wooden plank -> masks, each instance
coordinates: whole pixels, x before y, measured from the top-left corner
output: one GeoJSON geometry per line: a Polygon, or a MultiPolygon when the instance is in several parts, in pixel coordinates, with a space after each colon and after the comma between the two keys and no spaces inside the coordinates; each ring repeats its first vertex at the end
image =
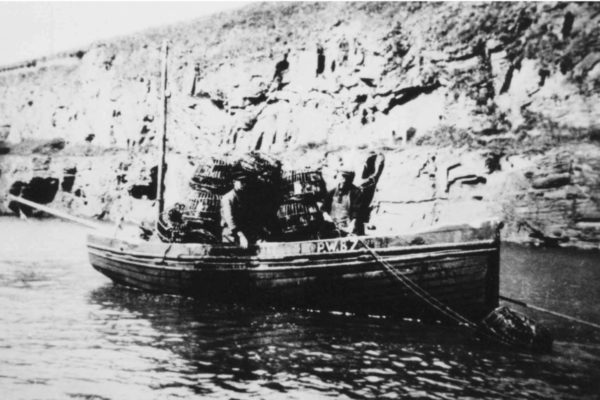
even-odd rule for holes
{"type": "MultiPolygon", "coordinates": [[[[101,260],[92,260],[94,264],[100,267],[109,269],[115,274],[119,273],[138,282],[144,282],[154,287],[164,286],[170,292],[182,292],[194,282],[201,278],[204,273],[191,271],[170,271],[166,274],[156,270],[149,274],[141,267],[113,261],[108,259],[101,260]]],[[[284,291],[288,287],[295,287],[308,282],[323,281],[324,277],[332,286],[348,288],[352,290],[363,287],[368,291],[378,291],[381,286],[386,287],[394,284],[401,288],[401,283],[393,282],[388,275],[382,272],[378,280],[371,279],[365,280],[362,276],[358,276],[354,279],[349,279],[331,274],[327,276],[307,276],[301,279],[297,278],[281,279],[277,281],[257,281],[253,286],[262,290],[275,288],[284,291]]],[[[466,272],[458,276],[447,278],[441,277],[439,272],[410,277],[423,288],[430,291],[439,286],[458,291],[465,290],[472,284],[476,287],[482,287],[484,273],[476,266],[466,271],[480,272],[476,274],[466,272]]],[[[235,274],[229,273],[225,282],[231,281],[235,274]]],[[[247,280],[248,276],[244,274],[237,274],[240,278],[247,280]]]]}
{"type": "MultiPolygon", "coordinates": [[[[228,268],[239,269],[241,265],[249,268],[252,266],[234,262],[218,264],[206,261],[204,259],[192,261],[173,260],[168,258],[149,260],[140,260],[136,257],[122,257],[121,259],[148,266],[150,268],[177,268],[200,269],[209,269],[228,268]]],[[[385,258],[387,261],[393,264],[414,260],[425,261],[432,259],[454,256],[460,256],[465,257],[471,255],[494,252],[497,249],[490,248],[458,252],[441,252],[421,254],[416,255],[410,254],[406,254],[399,256],[385,258]]],[[[355,258],[331,261],[328,263],[319,263],[315,262],[311,264],[298,266],[296,265],[274,267],[270,265],[263,265],[258,268],[267,268],[271,270],[281,269],[283,270],[316,269],[318,268],[362,265],[373,262],[362,261],[355,258]]],[[[368,260],[372,258],[368,256],[362,259],[368,260]]],[[[102,254],[96,251],[95,254],[102,254]]],[[[109,254],[115,252],[105,252],[109,254]]]]}
{"type": "MultiPolygon", "coordinates": [[[[101,244],[89,242],[87,247],[117,254],[125,254],[142,258],[153,258],[185,261],[202,259],[211,262],[241,262],[245,261],[270,262],[279,262],[283,263],[305,259],[307,264],[320,259],[352,258],[365,254],[365,249],[360,248],[350,251],[345,251],[314,253],[299,253],[282,257],[264,257],[247,254],[238,255],[234,254],[228,255],[212,255],[206,248],[206,254],[185,254],[180,251],[181,244],[168,244],[164,243],[146,251],[135,246],[126,245],[121,241],[111,238],[112,244],[101,244]]],[[[488,248],[497,247],[496,242],[490,241],[465,242],[460,244],[446,243],[440,243],[435,245],[407,247],[391,247],[378,250],[378,254],[385,256],[389,254],[418,254],[430,251],[453,250],[468,250],[472,248],[488,248]]]]}

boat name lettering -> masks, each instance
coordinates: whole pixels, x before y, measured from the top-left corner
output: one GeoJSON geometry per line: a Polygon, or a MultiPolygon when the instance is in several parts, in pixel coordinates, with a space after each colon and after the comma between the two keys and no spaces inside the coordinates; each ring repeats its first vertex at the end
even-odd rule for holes
{"type": "Polygon", "coordinates": [[[317,253],[324,253],[342,251],[351,251],[356,249],[359,243],[359,241],[355,239],[347,240],[325,241],[327,242],[322,241],[313,243],[314,248],[315,248],[317,253]]]}

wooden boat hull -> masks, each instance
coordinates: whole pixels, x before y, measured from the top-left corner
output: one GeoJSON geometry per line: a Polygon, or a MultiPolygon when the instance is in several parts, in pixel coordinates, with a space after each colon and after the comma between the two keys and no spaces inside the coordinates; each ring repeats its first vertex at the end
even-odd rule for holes
{"type": "Polygon", "coordinates": [[[232,246],[195,244],[136,243],[95,235],[88,236],[89,259],[93,267],[119,284],[153,292],[178,294],[218,301],[233,301],[303,307],[374,314],[392,314],[413,317],[432,316],[432,310],[385,269],[365,248],[363,243],[373,249],[397,271],[410,279],[445,304],[468,316],[480,317],[498,306],[499,274],[499,254],[498,223],[485,223],[478,227],[463,226],[445,227],[426,232],[388,237],[369,237],[278,243],[264,243],[253,249],[244,250],[232,246]]]}

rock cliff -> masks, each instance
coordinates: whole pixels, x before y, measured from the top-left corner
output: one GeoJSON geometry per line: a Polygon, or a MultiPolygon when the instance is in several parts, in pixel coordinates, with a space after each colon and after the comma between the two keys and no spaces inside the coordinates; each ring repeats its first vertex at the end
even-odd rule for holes
{"type": "Polygon", "coordinates": [[[242,10],[94,44],[85,49],[0,68],[0,212],[10,212],[7,192],[25,187],[32,198],[81,216],[113,220],[124,214],[135,220],[152,220],[160,120],[160,42],[170,41],[169,74],[167,204],[185,196],[194,165],[210,155],[258,150],[278,155],[289,168],[320,165],[329,180],[340,163],[358,168],[370,150],[385,154],[386,166],[375,197],[370,232],[382,233],[433,224],[494,217],[505,220],[504,239],[593,248],[600,248],[600,5],[592,3],[510,3],[277,3],[250,5],[242,10]]]}

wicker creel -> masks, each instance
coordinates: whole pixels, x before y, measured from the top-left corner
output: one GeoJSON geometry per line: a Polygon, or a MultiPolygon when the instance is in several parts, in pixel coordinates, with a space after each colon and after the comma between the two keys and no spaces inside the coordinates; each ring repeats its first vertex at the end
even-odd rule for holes
{"type": "Polygon", "coordinates": [[[316,233],[321,227],[323,220],[322,213],[314,202],[291,201],[287,201],[279,207],[277,214],[281,229],[284,234],[316,233]]]}
{"type": "Polygon", "coordinates": [[[304,169],[306,170],[300,170],[284,171],[283,175],[283,179],[286,190],[286,197],[293,200],[314,199],[320,199],[325,195],[326,187],[320,170],[304,169]]]}
{"type": "Polygon", "coordinates": [[[171,243],[215,243],[219,241],[220,233],[219,221],[218,216],[210,216],[196,217],[189,214],[187,208],[182,204],[176,204],[168,210],[162,213],[159,217],[157,227],[157,234],[161,241],[171,243]]]}
{"type": "Polygon", "coordinates": [[[201,164],[197,167],[190,181],[190,187],[195,190],[210,190],[219,193],[224,193],[232,188],[231,177],[235,164],[225,159],[212,158],[209,162],[201,164]]]}
{"type": "Polygon", "coordinates": [[[241,169],[249,173],[254,174],[257,176],[267,176],[279,173],[281,169],[281,162],[273,156],[258,152],[249,152],[240,157],[239,162],[241,169]]]}
{"type": "Polygon", "coordinates": [[[185,215],[190,217],[199,218],[216,218],[220,213],[220,207],[221,195],[212,192],[207,190],[200,190],[198,191],[194,191],[189,194],[187,198],[185,210],[185,215]]]}

